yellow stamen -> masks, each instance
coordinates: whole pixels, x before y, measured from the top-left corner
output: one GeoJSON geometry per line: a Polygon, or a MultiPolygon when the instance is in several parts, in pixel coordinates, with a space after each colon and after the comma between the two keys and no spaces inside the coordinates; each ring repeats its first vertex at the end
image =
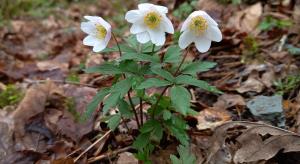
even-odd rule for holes
{"type": "Polygon", "coordinates": [[[189,25],[190,30],[193,31],[194,31],[194,32],[197,36],[201,35],[207,30],[208,26],[207,20],[204,17],[200,16],[195,16],[197,17],[193,17],[189,25]]]}
{"type": "Polygon", "coordinates": [[[155,28],[160,24],[161,20],[161,15],[159,13],[155,12],[151,12],[147,13],[144,17],[144,22],[150,29],[154,29],[155,28]]]}
{"type": "Polygon", "coordinates": [[[104,27],[104,26],[97,24],[96,23],[97,37],[100,39],[104,39],[107,33],[107,31],[104,27]]]}

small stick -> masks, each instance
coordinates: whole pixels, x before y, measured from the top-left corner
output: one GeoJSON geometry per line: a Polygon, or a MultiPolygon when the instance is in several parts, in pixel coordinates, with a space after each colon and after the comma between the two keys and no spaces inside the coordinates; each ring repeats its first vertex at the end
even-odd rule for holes
{"type": "Polygon", "coordinates": [[[88,163],[92,163],[96,161],[97,161],[110,157],[110,156],[118,154],[126,151],[132,148],[133,147],[130,146],[123,148],[115,151],[106,153],[102,155],[97,156],[89,159],[88,162],[88,163]]]}
{"type": "Polygon", "coordinates": [[[74,161],[75,164],[78,160],[79,160],[82,155],[83,155],[98,143],[102,140],[108,135],[111,133],[111,130],[110,130],[106,132],[102,137],[97,140],[91,145],[80,154],[74,161]]]}

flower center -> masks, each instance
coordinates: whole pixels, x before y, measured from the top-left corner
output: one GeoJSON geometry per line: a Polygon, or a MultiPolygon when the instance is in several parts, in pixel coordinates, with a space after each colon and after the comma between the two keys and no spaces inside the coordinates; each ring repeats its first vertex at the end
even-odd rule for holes
{"type": "Polygon", "coordinates": [[[161,21],[161,17],[160,14],[159,14],[156,12],[151,12],[147,13],[144,17],[144,22],[150,29],[154,29],[155,28],[159,25],[161,21]]]}
{"type": "Polygon", "coordinates": [[[104,39],[107,33],[107,31],[104,27],[104,26],[97,24],[96,23],[97,37],[100,39],[104,39]]]}
{"type": "Polygon", "coordinates": [[[193,17],[189,25],[190,30],[194,31],[194,32],[197,36],[201,35],[207,30],[208,26],[207,20],[203,17],[201,16],[195,16],[197,17],[193,17]]]}

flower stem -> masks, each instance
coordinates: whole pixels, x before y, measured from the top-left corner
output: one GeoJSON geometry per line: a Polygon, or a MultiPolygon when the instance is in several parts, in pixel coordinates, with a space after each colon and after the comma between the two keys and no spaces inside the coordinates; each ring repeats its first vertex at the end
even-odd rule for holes
{"type": "MultiPolygon", "coordinates": [[[[135,116],[138,128],[140,128],[140,125],[137,113],[135,109],[134,105],[132,101],[132,99],[130,95],[130,91],[131,91],[130,89],[127,93],[128,98],[133,111],[135,116]]],[[[116,37],[112,31],[112,34],[113,38],[117,45],[119,52],[121,58],[122,53],[119,43],[116,38],[116,37]]],[[[126,76],[127,75],[123,74],[123,77],[126,78],[126,76]]]]}
{"type": "MultiPolygon", "coordinates": [[[[153,108],[152,116],[151,114],[152,119],[154,119],[155,112],[157,108],[158,104],[162,97],[170,86],[166,86],[161,93],[158,98],[153,108]]],[[[181,67],[182,67],[183,64],[186,59],[187,55],[189,51],[189,46],[186,50],[186,51],[182,60],[181,61],[181,62],[173,75],[176,76],[177,76],[179,72],[181,67]]]]}

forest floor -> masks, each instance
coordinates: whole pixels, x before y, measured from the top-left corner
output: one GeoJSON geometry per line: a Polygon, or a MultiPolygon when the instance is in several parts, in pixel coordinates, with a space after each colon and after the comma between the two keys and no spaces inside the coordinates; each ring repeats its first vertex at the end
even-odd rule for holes
{"type": "MultiPolygon", "coordinates": [[[[79,121],[87,106],[100,88],[112,85],[113,77],[99,74],[86,74],[82,69],[101,64],[105,61],[117,59],[119,54],[94,54],[89,47],[83,45],[82,41],[85,35],[79,28],[84,15],[97,15],[106,18],[112,25],[117,36],[128,36],[130,24],[126,23],[124,16],[125,12],[136,7],[138,1],[124,1],[89,0],[82,2],[61,0],[38,3],[33,0],[12,4],[5,0],[1,9],[0,24],[0,163],[6,164],[51,163],[56,164],[69,163],[138,163],[133,154],[135,153],[131,146],[133,138],[121,124],[115,132],[107,133],[108,127],[101,119],[101,107],[85,122],[79,121]]],[[[218,22],[224,38],[220,43],[214,43],[208,52],[201,54],[194,49],[188,55],[188,60],[201,60],[217,62],[217,66],[211,70],[199,74],[197,78],[205,80],[225,93],[219,96],[193,87],[189,87],[192,98],[193,109],[198,112],[198,116],[185,118],[189,124],[190,148],[197,158],[198,163],[224,164],[229,163],[278,163],[293,164],[300,163],[300,20],[300,0],[271,1],[243,0],[239,3],[233,0],[207,0],[175,1],[151,0],[152,3],[167,6],[176,31],[180,30],[181,22],[194,10],[205,10],[218,22]]],[[[170,163],[170,154],[175,154],[178,143],[174,141],[165,143],[155,150],[152,159],[153,163],[170,163]]],[[[136,122],[128,120],[129,129],[136,129],[136,122]]],[[[172,37],[168,35],[167,44],[172,44],[172,37]]]]}

